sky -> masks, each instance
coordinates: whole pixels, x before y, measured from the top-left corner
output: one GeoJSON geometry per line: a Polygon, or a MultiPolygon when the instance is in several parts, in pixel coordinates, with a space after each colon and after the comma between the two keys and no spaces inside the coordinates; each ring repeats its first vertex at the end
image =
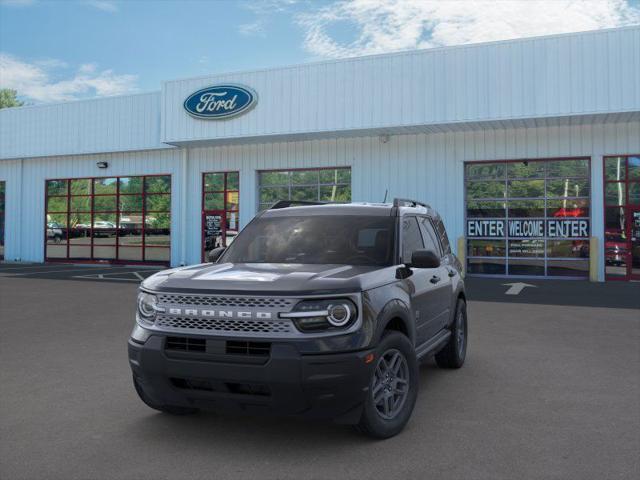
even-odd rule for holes
{"type": "Polygon", "coordinates": [[[295,64],[321,60],[421,48],[428,48],[640,24],[640,0],[252,0],[159,0],[0,0],[0,88],[13,88],[28,105],[159,90],[163,80],[295,64]]]}

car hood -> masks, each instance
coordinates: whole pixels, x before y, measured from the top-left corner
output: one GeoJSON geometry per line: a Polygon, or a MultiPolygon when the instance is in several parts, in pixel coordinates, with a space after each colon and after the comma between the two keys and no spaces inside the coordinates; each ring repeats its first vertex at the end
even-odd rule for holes
{"type": "Polygon", "coordinates": [[[155,291],[190,293],[211,293],[250,294],[319,295],[363,291],[395,280],[395,267],[332,265],[299,264],[239,263],[224,263],[220,264],[203,264],[158,272],[144,281],[141,287],[155,291]]]}

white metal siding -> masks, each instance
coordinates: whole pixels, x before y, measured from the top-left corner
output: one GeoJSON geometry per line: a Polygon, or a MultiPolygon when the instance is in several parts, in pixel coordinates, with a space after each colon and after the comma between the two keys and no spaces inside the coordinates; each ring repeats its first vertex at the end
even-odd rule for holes
{"type": "Polygon", "coordinates": [[[12,158],[79,154],[166,148],[160,141],[160,92],[126,96],[0,110],[0,158],[12,158]]]}
{"type": "Polygon", "coordinates": [[[163,85],[162,104],[162,141],[172,143],[240,138],[393,128],[404,126],[437,125],[536,118],[551,118],[603,113],[640,111],[640,27],[629,28],[473,45],[357,58],[259,71],[217,75],[167,82],[163,85]],[[259,93],[258,105],[248,114],[224,121],[210,121],[191,118],[181,106],[187,96],[202,87],[223,82],[233,82],[249,85],[259,93]]]}

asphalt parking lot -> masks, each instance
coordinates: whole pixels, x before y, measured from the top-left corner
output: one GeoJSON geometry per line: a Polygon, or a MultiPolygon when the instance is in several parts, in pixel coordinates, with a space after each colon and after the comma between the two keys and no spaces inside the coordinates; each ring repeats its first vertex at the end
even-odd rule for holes
{"type": "Polygon", "coordinates": [[[223,416],[205,412],[191,417],[170,417],[150,410],[139,401],[132,387],[125,344],[132,325],[137,282],[155,271],[151,269],[48,265],[0,265],[0,479],[239,479],[444,478],[467,479],[631,479],[640,477],[640,285],[526,281],[525,287],[508,285],[519,282],[475,279],[469,281],[470,340],[467,363],[460,371],[442,371],[429,362],[421,368],[421,390],[413,417],[404,433],[388,441],[370,441],[344,426],[282,418],[223,416]]]}

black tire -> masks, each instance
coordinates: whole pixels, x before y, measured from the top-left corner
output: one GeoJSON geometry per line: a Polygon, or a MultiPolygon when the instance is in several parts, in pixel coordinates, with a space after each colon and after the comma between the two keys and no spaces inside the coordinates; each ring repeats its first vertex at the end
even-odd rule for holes
{"type": "MultiPolygon", "coordinates": [[[[419,375],[419,370],[414,348],[409,339],[401,333],[394,331],[389,331],[382,339],[375,352],[375,366],[372,372],[370,386],[366,398],[360,422],[356,427],[361,433],[377,439],[385,439],[396,435],[401,432],[407,423],[413,411],[418,393],[419,375]],[[380,377],[378,368],[382,358],[386,355],[393,355],[393,359],[402,358],[397,362],[402,362],[403,358],[405,363],[400,365],[403,375],[407,375],[407,389],[402,401],[398,398],[398,409],[391,418],[385,418],[374,401],[374,384],[379,388],[380,377]]],[[[388,396],[394,395],[390,390],[388,396]]],[[[390,384],[395,381],[392,377],[390,384]]],[[[397,402],[394,397],[392,403],[397,402]]],[[[399,380],[401,375],[397,375],[399,380]]]]}
{"type": "Polygon", "coordinates": [[[134,376],[133,380],[134,386],[137,393],[140,398],[145,404],[151,408],[159,411],[165,413],[173,415],[188,415],[197,413],[199,410],[196,408],[175,406],[165,405],[161,405],[157,404],[147,397],[143,390],[134,376]]]}
{"type": "Polygon", "coordinates": [[[451,330],[451,336],[446,346],[434,356],[437,364],[441,368],[456,369],[462,367],[466,357],[467,341],[468,335],[467,318],[466,303],[463,299],[459,299],[456,306],[456,311],[451,330]]]}

